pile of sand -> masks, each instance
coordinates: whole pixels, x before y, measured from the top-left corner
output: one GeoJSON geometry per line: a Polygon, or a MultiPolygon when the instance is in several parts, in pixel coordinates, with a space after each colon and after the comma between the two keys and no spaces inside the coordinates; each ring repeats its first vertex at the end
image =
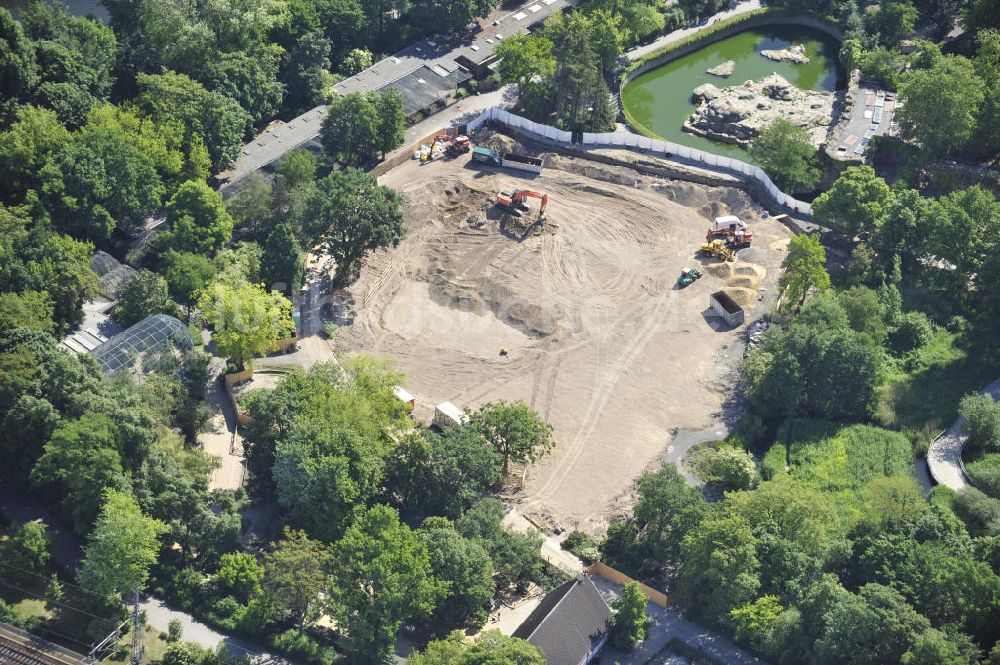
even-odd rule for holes
{"type": "Polygon", "coordinates": [[[757,300],[757,291],[754,289],[735,287],[728,287],[721,289],[743,308],[747,307],[757,300]]]}

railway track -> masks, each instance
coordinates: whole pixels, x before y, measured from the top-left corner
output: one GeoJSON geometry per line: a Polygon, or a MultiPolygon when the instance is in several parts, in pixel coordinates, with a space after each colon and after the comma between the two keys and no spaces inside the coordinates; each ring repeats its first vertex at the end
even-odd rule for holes
{"type": "Polygon", "coordinates": [[[17,631],[4,624],[0,624],[0,665],[82,665],[86,662],[82,656],[73,656],[68,652],[40,638],[17,631]]]}

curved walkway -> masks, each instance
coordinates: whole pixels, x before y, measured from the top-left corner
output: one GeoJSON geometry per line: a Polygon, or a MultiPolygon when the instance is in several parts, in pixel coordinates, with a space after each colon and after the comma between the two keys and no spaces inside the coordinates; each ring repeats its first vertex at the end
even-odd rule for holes
{"type": "Polygon", "coordinates": [[[635,47],[625,53],[625,57],[630,61],[636,60],[648,54],[656,51],[666,45],[685,38],[717,22],[758,9],[762,7],[760,0],[743,0],[734,9],[721,11],[699,23],[688,27],[680,28],[658,38],[648,44],[635,47]]]}
{"type": "MultiPolygon", "coordinates": [[[[953,425],[934,441],[928,449],[927,460],[931,475],[937,483],[958,491],[972,486],[963,468],[961,458],[961,452],[967,438],[963,432],[964,418],[960,416],[953,425]]],[[[983,389],[981,393],[990,395],[995,400],[1000,401],[1000,378],[983,389]]]]}

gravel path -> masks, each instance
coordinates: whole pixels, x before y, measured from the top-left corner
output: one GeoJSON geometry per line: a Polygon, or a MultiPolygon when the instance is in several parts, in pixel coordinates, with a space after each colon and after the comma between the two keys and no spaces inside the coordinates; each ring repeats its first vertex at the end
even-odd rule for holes
{"type": "MultiPolygon", "coordinates": [[[[927,457],[931,475],[936,482],[957,491],[970,487],[971,484],[962,467],[961,458],[961,452],[967,438],[963,432],[964,418],[959,417],[950,428],[934,441],[929,448],[927,457]]],[[[982,393],[991,395],[994,400],[1000,401],[1000,378],[983,389],[982,393]]]]}

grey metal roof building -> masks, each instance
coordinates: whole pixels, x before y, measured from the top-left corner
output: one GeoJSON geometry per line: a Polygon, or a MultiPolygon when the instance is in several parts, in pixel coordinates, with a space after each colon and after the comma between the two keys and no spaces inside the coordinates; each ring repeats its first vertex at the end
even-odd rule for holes
{"type": "Polygon", "coordinates": [[[148,357],[175,349],[193,349],[193,341],[188,327],[176,318],[162,314],[156,314],[147,317],[124,331],[112,337],[90,352],[107,374],[124,368],[129,369],[135,368],[148,357]]]}
{"type": "Polygon", "coordinates": [[[114,257],[103,251],[97,251],[91,257],[90,268],[99,276],[99,290],[102,295],[113,301],[117,301],[120,290],[129,279],[136,274],[136,270],[129,266],[120,262],[114,257]]]}
{"type": "MultiPolygon", "coordinates": [[[[417,42],[378,62],[365,70],[334,85],[333,90],[341,96],[355,92],[365,93],[395,87],[403,94],[405,112],[409,114],[425,110],[434,110],[434,103],[473,75],[484,76],[486,66],[495,61],[494,47],[506,36],[527,32],[555,13],[565,11],[571,4],[569,0],[527,0],[517,9],[495,17],[481,32],[450,38],[433,37],[417,42]]],[[[306,144],[319,135],[327,107],[322,104],[285,123],[274,122],[243,147],[241,155],[230,169],[216,176],[225,183],[222,188],[224,194],[233,191],[231,186],[250,173],[275,161],[288,152],[306,144]]]]}
{"type": "Polygon", "coordinates": [[[611,610],[591,579],[586,576],[581,576],[558,587],[546,595],[539,605],[517,629],[512,636],[524,639],[541,649],[549,665],[585,665],[597,655],[608,639],[611,625],[611,610]]]}

